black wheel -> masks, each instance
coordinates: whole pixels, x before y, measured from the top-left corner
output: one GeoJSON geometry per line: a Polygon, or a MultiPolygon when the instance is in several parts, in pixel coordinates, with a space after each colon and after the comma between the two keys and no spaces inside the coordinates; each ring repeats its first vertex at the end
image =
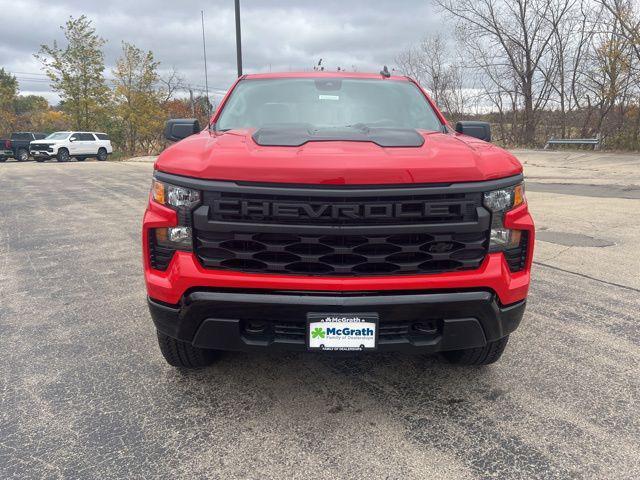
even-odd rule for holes
{"type": "Polygon", "coordinates": [[[8,159],[5,157],[0,157],[0,163],[2,163],[6,161],[8,159]]]}
{"type": "Polygon", "coordinates": [[[28,150],[24,149],[20,149],[17,151],[16,158],[18,161],[23,162],[28,161],[29,157],[29,153],[28,150]]]}
{"type": "Polygon", "coordinates": [[[69,152],[66,148],[63,148],[59,149],[57,154],[56,157],[58,162],[67,162],[70,160],[70,156],[69,152]]]}
{"type": "Polygon", "coordinates": [[[161,352],[168,364],[175,367],[189,369],[202,368],[208,366],[213,363],[216,357],[216,351],[205,349],[195,347],[188,343],[177,340],[158,331],[157,333],[158,341],[161,352]]]}
{"type": "Polygon", "coordinates": [[[76,160],[80,162],[82,162],[86,160],[86,157],[76,157],[76,160]]]}
{"type": "Polygon", "coordinates": [[[508,342],[509,336],[507,336],[494,342],[490,342],[486,345],[482,347],[451,351],[442,352],[443,357],[447,359],[450,363],[465,365],[486,365],[491,364],[499,360],[505,349],[508,342]]]}
{"type": "Polygon", "coordinates": [[[96,157],[98,161],[106,161],[108,156],[107,152],[105,148],[101,148],[98,150],[97,157],[96,157]]]}

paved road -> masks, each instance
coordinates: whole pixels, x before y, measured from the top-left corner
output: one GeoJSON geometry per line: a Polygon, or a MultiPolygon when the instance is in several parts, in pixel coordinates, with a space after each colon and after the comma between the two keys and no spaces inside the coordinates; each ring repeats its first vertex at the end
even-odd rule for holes
{"type": "MultiPolygon", "coordinates": [[[[567,195],[530,190],[529,199],[545,231],[613,239],[616,246],[579,246],[565,254],[584,257],[584,252],[613,250],[611,256],[593,255],[585,270],[560,261],[570,246],[553,244],[554,235],[539,243],[542,265],[536,265],[530,301],[523,325],[514,336],[501,362],[486,369],[453,367],[433,358],[384,355],[339,359],[304,354],[270,355],[227,354],[211,369],[183,374],[168,367],[160,357],[146,308],[140,265],[139,231],[151,173],[150,164],[84,162],[63,164],[5,163],[0,168],[0,478],[390,478],[394,479],[461,478],[640,478],[640,331],[638,327],[640,292],[637,288],[637,245],[640,239],[637,223],[613,233],[595,231],[585,223],[564,221],[554,212],[565,208],[567,195]],[[614,280],[599,276],[614,259],[631,263],[614,280]]],[[[625,208],[639,210],[640,199],[589,198],[604,209],[608,202],[628,202],[625,208]]],[[[572,205],[588,198],[572,195],[572,205]]]]}

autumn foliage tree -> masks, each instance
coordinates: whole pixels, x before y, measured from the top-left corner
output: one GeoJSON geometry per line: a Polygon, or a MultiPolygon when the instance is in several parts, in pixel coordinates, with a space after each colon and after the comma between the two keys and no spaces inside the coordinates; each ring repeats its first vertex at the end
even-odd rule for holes
{"type": "Polygon", "coordinates": [[[15,77],[9,73],[6,72],[4,68],[0,68],[0,131],[4,132],[10,130],[15,120],[14,102],[17,97],[18,89],[18,83],[15,77]]]}
{"type": "Polygon", "coordinates": [[[122,47],[122,55],[118,60],[113,71],[115,82],[114,96],[115,104],[115,114],[120,121],[120,139],[126,154],[147,153],[158,143],[165,118],[161,104],[163,100],[161,91],[158,87],[159,80],[158,69],[159,63],[155,60],[152,51],[146,52],[131,44],[123,42],[122,47]]]}
{"type": "Polygon", "coordinates": [[[92,22],[85,15],[78,18],[71,17],[61,28],[65,41],[61,44],[54,40],[51,45],[43,45],[35,56],[41,63],[51,82],[52,89],[59,94],[61,102],[53,109],[44,97],[33,95],[17,96],[18,84],[14,76],[0,68],[0,133],[7,133],[16,128],[24,130],[50,132],[58,130],[91,130],[109,132],[117,153],[130,155],[158,153],[163,147],[162,133],[164,120],[178,116],[196,116],[206,123],[208,102],[204,96],[193,95],[193,89],[185,87],[183,79],[175,69],[159,73],[159,63],[151,51],[144,51],[131,43],[123,42],[121,55],[112,71],[113,79],[106,80],[103,48],[106,41],[97,34],[92,22]],[[181,90],[191,92],[190,98],[176,98],[181,90]]]}
{"type": "Polygon", "coordinates": [[[44,97],[35,95],[26,95],[16,97],[14,107],[16,116],[15,129],[27,131],[47,132],[68,129],[69,119],[63,111],[52,108],[44,97]]]}
{"type": "Polygon", "coordinates": [[[105,80],[104,73],[105,67],[103,50],[105,40],[97,34],[91,21],[83,15],[78,18],[71,17],[61,28],[66,41],[63,47],[54,40],[52,45],[42,45],[39,52],[35,57],[43,63],[44,70],[51,80],[52,89],[60,95],[62,109],[70,117],[72,129],[87,130],[94,129],[100,125],[106,112],[110,93],[105,80]]]}

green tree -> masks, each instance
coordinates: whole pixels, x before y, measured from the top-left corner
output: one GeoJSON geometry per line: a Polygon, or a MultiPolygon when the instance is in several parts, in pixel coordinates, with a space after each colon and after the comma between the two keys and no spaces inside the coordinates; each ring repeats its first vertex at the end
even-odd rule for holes
{"type": "Polygon", "coordinates": [[[64,34],[66,41],[66,46],[62,47],[54,40],[51,46],[41,45],[40,52],[34,56],[42,62],[46,73],[52,81],[52,89],[60,94],[63,111],[70,117],[74,129],[84,130],[97,128],[102,122],[109,99],[109,89],[107,88],[103,72],[105,71],[103,48],[105,40],[97,35],[91,21],[83,15],[76,19],[70,17],[66,24],[60,27],[64,34]]]}
{"type": "Polygon", "coordinates": [[[15,77],[9,73],[3,68],[0,68],[0,132],[9,132],[11,129],[15,120],[14,102],[17,96],[18,90],[18,83],[15,77]]]}
{"type": "Polygon", "coordinates": [[[25,128],[25,130],[29,130],[49,133],[68,129],[69,122],[67,116],[61,111],[55,110],[51,108],[45,111],[34,112],[29,118],[30,123],[29,128],[25,128]]]}
{"type": "Polygon", "coordinates": [[[49,110],[49,103],[44,97],[35,95],[22,95],[16,97],[14,100],[14,109],[17,116],[49,110]]]}
{"type": "Polygon", "coordinates": [[[122,47],[122,55],[117,62],[113,72],[115,79],[114,97],[115,101],[115,111],[121,126],[120,131],[122,148],[125,153],[131,155],[138,153],[149,153],[157,148],[164,118],[162,106],[162,91],[158,87],[159,78],[157,69],[159,64],[150,50],[146,52],[129,43],[123,42],[122,47]]]}
{"type": "Polygon", "coordinates": [[[14,98],[13,106],[16,117],[14,125],[14,129],[19,130],[31,131],[40,130],[43,125],[42,119],[46,118],[50,109],[48,102],[44,97],[35,95],[21,95],[14,98]]]}

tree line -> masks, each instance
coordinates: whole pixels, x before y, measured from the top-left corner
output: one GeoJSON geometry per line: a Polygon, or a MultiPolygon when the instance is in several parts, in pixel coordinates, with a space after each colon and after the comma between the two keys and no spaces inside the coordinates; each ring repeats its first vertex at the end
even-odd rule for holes
{"type": "Polygon", "coordinates": [[[20,95],[17,77],[0,68],[0,132],[75,130],[104,131],[110,135],[115,151],[127,156],[156,153],[163,147],[162,132],[164,121],[169,118],[184,117],[196,117],[205,125],[212,107],[206,95],[202,92],[188,88],[183,79],[174,69],[162,76],[159,71],[160,62],[156,60],[152,51],[145,51],[130,43],[123,42],[121,54],[107,80],[103,48],[106,42],[96,31],[91,21],[84,16],[71,18],[61,27],[65,40],[62,45],[55,41],[50,45],[42,45],[34,57],[40,61],[54,91],[60,96],[60,104],[52,108],[45,98],[37,95],[20,95]],[[177,92],[190,91],[190,97],[177,96],[177,92]]]}
{"type": "MultiPolygon", "coordinates": [[[[550,138],[600,137],[607,148],[640,150],[640,0],[434,0],[453,27],[454,35],[429,35],[420,43],[399,54],[396,60],[397,69],[417,79],[431,94],[436,102],[452,121],[465,118],[485,119],[493,123],[495,140],[505,145],[541,146],[550,138]]],[[[123,41],[121,54],[107,79],[103,49],[106,41],[98,35],[91,21],[82,16],[69,19],[61,28],[65,41],[42,46],[35,55],[62,101],[52,108],[42,96],[20,95],[16,77],[0,68],[0,132],[18,131],[97,130],[108,132],[117,150],[125,155],[157,153],[164,145],[160,134],[166,118],[196,117],[205,125],[212,105],[201,90],[184,97],[188,87],[175,69],[161,75],[154,53],[123,41]]]]}
{"type": "Polygon", "coordinates": [[[455,38],[429,35],[419,44],[401,53],[396,60],[398,69],[418,79],[452,120],[472,117],[492,121],[498,142],[508,145],[541,146],[549,138],[600,137],[607,148],[639,150],[640,146],[640,12],[638,0],[434,0],[455,28],[455,38]]]}

